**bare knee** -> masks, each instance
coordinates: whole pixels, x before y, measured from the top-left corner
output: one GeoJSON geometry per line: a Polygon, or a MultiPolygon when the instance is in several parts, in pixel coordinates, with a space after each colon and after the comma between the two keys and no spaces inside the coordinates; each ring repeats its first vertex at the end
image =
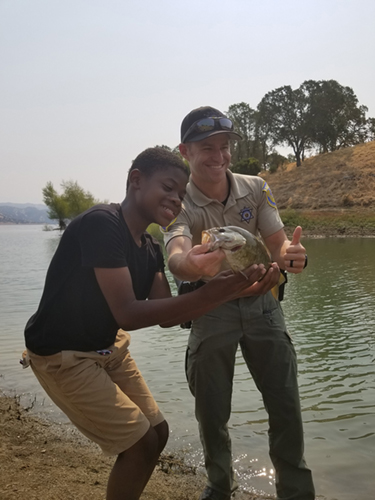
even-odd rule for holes
{"type": "Polygon", "coordinates": [[[169,428],[168,424],[164,419],[164,421],[154,427],[154,431],[157,433],[158,439],[158,456],[162,452],[168,440],[169,434],[169,428]]]}
{"type": "Polygon", "coordinates": [[[146,434],[130,448],[122,453],[120,453],[118,457],[120,460],[122,456],[127,455],[131,455],[135,460],[139,459],[146,462],[150,462],[154,460],[158,455],[158,447],[159,441],[158,436],[154,429],[150,427],[146,434]]]}

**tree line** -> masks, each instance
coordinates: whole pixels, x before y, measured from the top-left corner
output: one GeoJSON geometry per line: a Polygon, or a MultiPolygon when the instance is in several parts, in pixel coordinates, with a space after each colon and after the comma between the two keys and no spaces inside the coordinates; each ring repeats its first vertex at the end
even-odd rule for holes
{"type": "Polygon", "coordinates": [[[289,86],[283,86],[267,93],[254,110],[245,102],[231,105],[226,113],[244,139],[233,144],[232,152],[233,170],[245,173],[256,173],[248,171],[258,168],[273,168],[284,158],[275,151],[275,146],[287,146],[292,149],[297,166],[301,165],[307,152],[324,153],[375,139],[375,118],[366,118],[367,107],[359,104],[358,99],[351,88],[340,84],[334,80],[307,80],[294,90],[289,86]]]}
{"type": "MultiPolygon", "coordinates": [[[[334,80],[307,80],[294,90],[289,86],[283,86],[265,94],[255,110],[244,102],[230,105],[225,114],[233,121],[236,130],[242,135],[242,141],[232,143],[232,162],[231,171],[249,175],[257,175],[262,168],[274,171],[282,164],[288,161],[296,161],[297,166],[301,165],[307,152],[320,153],[332,152],[339,149],[375,139],[375,118],[366,118],[367,107],[359,104],[358,99],[350,87],[344,87],[334,80]],[[294,154],[286,158],[276,151],[275,146],[289,146],[294,154]]],[[[61,185],[64,192],[60,196],[49,181],[43,190],[43,201],[49,209],[48,214],[49,218],[58,220],[60,229],[65,229],[67,222],[87,209],[100,202],[92,194],[83,190],[75,181],[63,181],[61,185]]],[[[171,148],[162,144],[162,147],[179,154],[178,147],[171,148]]]]}

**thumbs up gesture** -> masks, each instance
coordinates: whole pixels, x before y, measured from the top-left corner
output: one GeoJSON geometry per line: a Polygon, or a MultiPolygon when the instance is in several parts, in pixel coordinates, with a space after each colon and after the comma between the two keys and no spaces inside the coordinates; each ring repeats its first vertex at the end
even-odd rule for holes
{"type": "Polygon", "coordinates": [[[301,226],[297,226],[294,231],[292,239],[284,255],[285,270],[291,273],[300,273],[306,266],[306,250],[300,242],[302,231],[301,226]]]}

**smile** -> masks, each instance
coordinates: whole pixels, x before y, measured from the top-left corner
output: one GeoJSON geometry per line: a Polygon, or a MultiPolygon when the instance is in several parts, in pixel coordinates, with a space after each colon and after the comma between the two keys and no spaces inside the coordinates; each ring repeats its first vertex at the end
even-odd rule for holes
{"type": "Polygon", "coordinates": [[[209,166],[208,167],[208,168],[213,169],[219,170],[220,169],[225,168],[225,166],[223,165],[211,165],[209,166]]]}
{"type": "Polygon", "coordinates": [[[165,206],[162,207],[164,211],[168,213],[170,216],[175,217],[176,217],[177,214],[169,208],[165,206]]]}

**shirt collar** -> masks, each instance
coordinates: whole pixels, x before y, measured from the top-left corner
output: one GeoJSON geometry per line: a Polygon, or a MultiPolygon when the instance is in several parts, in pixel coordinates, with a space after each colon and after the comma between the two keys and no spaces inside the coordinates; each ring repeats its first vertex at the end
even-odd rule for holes
{"type": "MultiPolygon", "coordinates": [[[[192,180],[190,175],[189,182],[187,186],[187,192],[191,198],[194,203],[198,206],[205,206],[212,202],[213,200],[202,193],[192,180]]],[[[229,169],[225,172],[229,179],[231,188],[230,189],[230,194],[229,198],[239,199],[245,196],[248,192],[245,186],[241,183],[239,183],[237,179],[229,169]]]]}

